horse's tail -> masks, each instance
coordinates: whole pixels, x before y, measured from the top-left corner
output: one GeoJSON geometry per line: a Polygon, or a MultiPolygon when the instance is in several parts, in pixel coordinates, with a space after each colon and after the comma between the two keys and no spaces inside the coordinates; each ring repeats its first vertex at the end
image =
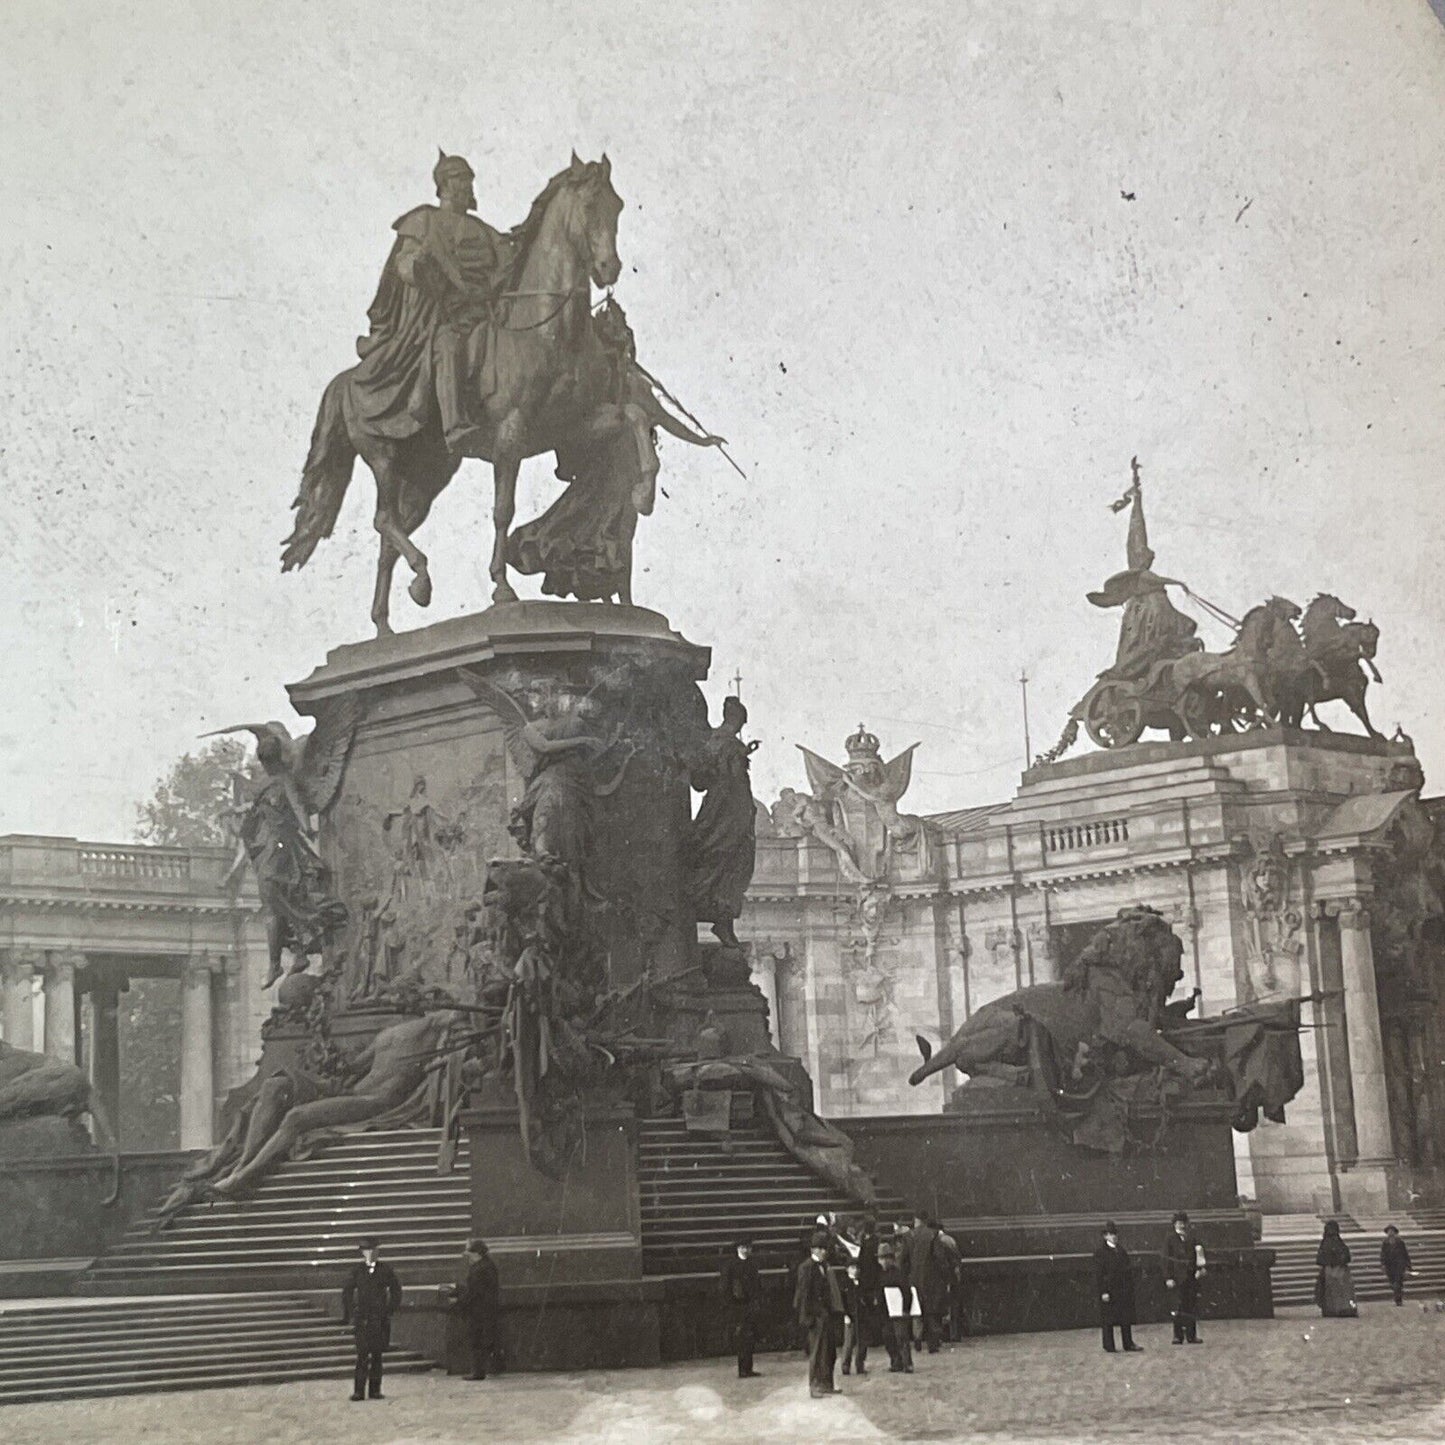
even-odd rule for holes
{"type": "Polygon", "coordinates": [[[909,1077],[909,1084],[915,1087],[929,1077],[948,1067],[949,1060],[941,1055],[935,1059],[931,1043],[921,1035],[916,1035],[916,1040],[923,1062],[909,1077]]]}
{"type": "Polygon", "coordinates": [[[282,572],[304,566],[320,541],[331,535],[353,471],[357,453],[351,441],[345,415],[343,394],[351,374],[345,371],[334,378],[323,393],[298,494],[291,507],[298,512],[293,530],[283,545],[282,572]]]}

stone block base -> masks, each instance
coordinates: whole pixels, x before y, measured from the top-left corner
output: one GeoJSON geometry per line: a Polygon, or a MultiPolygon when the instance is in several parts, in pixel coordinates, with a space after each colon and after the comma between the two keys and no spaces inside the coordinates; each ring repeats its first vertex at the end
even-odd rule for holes
{"type": "Polygon", "coordinates": [[[583,1118],[583,1140],[557,1178],[542,1173],[532,1165],[522,1142],[518,1111],[499,1104],[465,1111],[462,1122],[469,1141],[473,1234],[487,1241],[496,1258],[504,1286],[636,1280],[641,1274],[640,1211],[636,1173],[636,1120],[628,1107],[587,1106],[583,1118]]]}

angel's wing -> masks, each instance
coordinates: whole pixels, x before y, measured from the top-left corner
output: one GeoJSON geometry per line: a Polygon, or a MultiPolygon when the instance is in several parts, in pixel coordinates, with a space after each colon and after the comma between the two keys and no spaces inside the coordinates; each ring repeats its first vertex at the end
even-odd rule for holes
{"type": "Polygon", "coordinates": [[[529,720],[521,706],[508,692],[469,668],[459,667],[457,671],[459,677],[498,717],[502,725],[506,747],[516,769],[524,779],[530,779],[536,770],[538,759],[536,752],[527,741],[525,735],[529,720]]]}
{"type": "Polygon", "coordinates": [[[898,803],[910,786],[913,755],[919,745],[915,743],[887,763],[883,765],[883,782],[879,790],[880,795],[889,803],[898,803]]]}
{"type": "Polygon", "coordinates": [[[296,780],[305,803],[313,814],[323,814],[334,800],[339,790],[352,743],[364,712],[360,699],[354,696],[344,696],[334,700],[318,715],[317,724],[302,746],[296,780]]]}
{"type": "Polygon", "coordinates": [[[847,775],[844,769],[801,745],[797,745],[803,754],[810,788],[816,798],[826,801],[834,801],[847,785],[847,775]]]}
{"type": "Polygon", "coordinates": [[[288,729],[279,721],[269,721],[265,723],[238,724],[204,733],[200,737],[207,738],[233,734],[244,731],[251,733],[258,743],[267,736],[271,736],[288,748],[293,741],[288,729]]]}

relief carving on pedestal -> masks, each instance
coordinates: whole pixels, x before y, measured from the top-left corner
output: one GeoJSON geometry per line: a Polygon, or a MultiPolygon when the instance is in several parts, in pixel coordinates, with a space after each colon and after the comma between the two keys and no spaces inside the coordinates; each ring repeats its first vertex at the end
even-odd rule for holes
{"type": "Polygon", "coordinates": [[[1304,945],[1302,934],[1303,915],[1296,897],[1282,836],[1276,833],[1266,840],[1257,838],[1245,839],[1247,853],[1238,865],[1247,929],[1246,980],[1248,1001],[1299,993],[1301,972],[1300,958],[1304,945]]]}

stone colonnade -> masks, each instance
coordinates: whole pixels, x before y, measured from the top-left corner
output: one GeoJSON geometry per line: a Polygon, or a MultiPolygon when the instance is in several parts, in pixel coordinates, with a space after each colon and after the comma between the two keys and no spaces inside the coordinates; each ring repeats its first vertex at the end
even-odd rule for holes
{"type": "MultiPolygon", "coordinates": [[[[97,1103],[110,1129],[118,1125],[120,1099],[119,999],[130,983],[125,961],[111,956],[93,959],[75,949],[20,948],[0,951],[0,991],[3,995],[3,1039],[14,1047],[43,1052],[68,1062],[88,1064],[97,1103]],[[89,999],[89,1059],[80,1058],[80,1018],[82,1001],[89,999]],[[37,988],[44,998],[37,1010],[37,988]],[[42,1021],[37,1038],[36,1013],[42,1021]]],[[[134,961],[134,969],[169,975],[178,962],[182,994],[180,1054],[180,1148],[190,1150],[212,1145],[218,1039],[228,1039],[238,1020],[240,967],[238,959],[222,953],[197,953],[176,959],[134,961]]]]}

